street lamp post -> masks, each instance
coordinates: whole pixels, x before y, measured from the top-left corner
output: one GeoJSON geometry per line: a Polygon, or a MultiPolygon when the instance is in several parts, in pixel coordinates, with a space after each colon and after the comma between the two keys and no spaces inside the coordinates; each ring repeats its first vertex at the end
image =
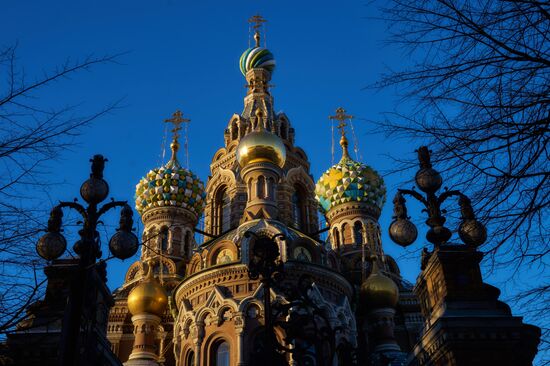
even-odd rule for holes
{"type": "MultiPolygon", "coordinates": [[[[282,280],[284,276],[284,265],[280,257],[280,251],[276,239],[285,240],[285,235],[279,234],[269,237],[248,231],[244,234],[246,238],[254,237],[248,269],[249,279],[258,280],[263,284],[265,329],[263,341],[263,350],[254,355],[253,365],[272,366],[287,365],[285,354],[291,354],[294,364],[301,366],[310,364],[323,365],[332,365],[334,359],[336,334],[343,329],[337,328],[333,329],[324,309],[321,309],[309,295],[312,285],[311,277],[304,274],[298,279],[297,283],[291,284],[286,294],[286,302],[271,304],[271,287],[277,283],[282,289],[282,280]],[[279,342],[275,333],[276,327],[283,332],[284,336],[283,342],[279,342]]],[[[350,359],[352,358],[350,346],[350,359]]]]}
{"type": "Polygon", "coordinates": [[[278,344],[274,333],[273,316],[271,308],[271,288],[274,283],[282,278],[283,272],[283,264],[280,258],[280,251],[275,239],[280,238],[284,240],[284,234],[278,234],[271,238],[263,236],[259,236],[255,233],[251,231],[247,231],[244,235],[249,239],[252,235],[255,238],[248,270],[249,278],[253,280],[260,280],[263,286],[264,304],[264,347],[265,365],[280,365],[280,354],[276,352],[278,344]]]}
{"type": "Polygon", "coordinates": [[[87,208],[75,201],[71,202],[62,202],[53,208],[50,214],[46,234],[40,238],[37,244],[37,252],[43,258],[49,261],[59,258],[66,250],[67,242],[61,233],[63,209],[68,208],[76,210],[82,217],[83,225],[79,232],[80,238],[72,248],[79,257],[77,273],[72,282],[69,297],[62,328],[60,363],[63,366],[81,365],[87,363],[93,363],[93,357],[83,361],[79,359],[79,349],[83,346],[85,353],[92,334],[92,328],[89,322],[94,320],[97,309],[97,281],[106,280],[106,272],[104,262],[100,265],[95,261],[102,256],[97,226],[103,214],[116,207],[122,207],[119,228],[109,242],[109,248],[113,256],[120,259],[125,259],[134,255],[138,248],[138,237],[132,232],[133,220],[133,211],[126,201],[111,201],[101,207],[97,206],[109,195],[109,186],[103,178],[103,172],[106,159],[100,155],[95,155],[92,159],[90,178],[83,183],[80,189],[80,195],[88,204],[87,208]],[[84,323],[82,318],[87,319],[84,323]]]}
{"type": "Polygon", "coordinates": [[[399,189],[393,201],[394,205],[394,219],[390,226],[389,233],[391,239],[398,244],[405,247],[412,244],[416,240],[418,232],[415,226],[407,215],[405,195],[413,197],[423,205],[428,215],[426,223],[429,227],[426,238],[436,249],[448,242],[452,235],[450,230],[444,226],[446,219],[443,215],[446,211],[441,209],[441,205],[450,197],[458,197],[461,214],[461,222],[458,229],[459,236],[466,245],[472,248],[476,248],[485,242],[487,235],[484,225],[476,219],[470,199],[458,190],[446,190],[438,196],[437,192],[443,184],[441,175],[432,167],[430,153],[427,147],[423,146],[417,150],[420,168],[416,174],[415,179],[417,187],[425,193],[425,197],[416,190],[399,189]]]}

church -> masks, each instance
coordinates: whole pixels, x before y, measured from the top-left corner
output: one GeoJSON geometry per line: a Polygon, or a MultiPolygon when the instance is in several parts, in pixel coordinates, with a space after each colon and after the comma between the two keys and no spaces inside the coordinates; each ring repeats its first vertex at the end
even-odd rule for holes
{"type": "MultiPolygon", "coordinates": [[[[385,254],[378,219],[386,201],[386,188],[382,177],[371,167],[350,157],[346,129],[349,117],[341,107],[330,118],[338,122],[340,132],[341,158],[316,181],[310,173],[307,153],[295,144],[295,134],[300,133],[299,126],[293,126],[289,116],[278,112],[269,89],[276,58],[263,46],[259,30],[262,18],[252,18],[256,21],[254,38],[255,46],[244,51],[238,63],[248,86],[242,112],[231,116],[223,134],[225,143],[213,156],[206,185],[178,161],[180,123],[188,122],[178,110],[169,121],[175,125],[169,163],[148,172],[136,187],[136,207],[144,224],[141,259],[129,267],[123,286],[114,292],[115,303],[110,312],[107,336],[114,352],[125,365],[239,366],[260,364],[258,353],[265,353],[266,297],[270,307],[293,301],[285,296],[284,286],[297,287],[301,278],[307,276],[311,283],[307,293],[317,309],[322,309],[333,334],[332,343],[321,350],[309,345],[311,352],[282,352],[283,363],[290,365],[368,365],[409,365],[425,321],[418,298],[413,291],[413,286],[402,278],[396,260],[385,254]],[[284,280],[271,286],[248,275],[254,254],[254,246],[261,236],[270,238],[276,243],[281,264],[284,268],[284,280]],[[200,215],[204,215],[204,242],[195,242],[200,215]],[[326,218],[327,228],[319,231],[319,211],[326,218]],[[327,352],[322,362],[315,356],[320,352],[327,352]],[[320,239],[320,233],[329,232],[325,242],[320,239]]],[[[288,342],[288,336],[275,326],[277,344],[288,342]]]]}
{"type": "MultiPolygon", "coordinates": [[[[107,337],[115,353],[125,365],[253,365],[265,323],[264,287],[261,281],[249,279],[248,270],[255,242],[260,235],[275,239],[284,269],[284,285],[296,286],[302,275],[308,275],[312,283],[309,293],[318,307],[325,310],[332,329],[340,329],[335,340],[334,360],[349,358],[351,348],[366,349],[368,344],[374,352],[404,353],[393,364],[404,364],[405,353],[411,350],[422,327],[420,308],[410,284],[402,279],[394,259],[384,254],[378,219],[386,201],[386,189],[382,177],[371,167],[350,157],[346,132],[347,115],[340,107],[333,116],[341,131],[341,160],[327,170],[316,183],[310,172],[307,153],[295,144],[295,135],[299,130],[284,113],[278,113],[269,87],[276,60],[271,51],[261,46],[261,34],[257,29],[254,35],[255,46],[244,51],[239,61],[240,69],[248,84],[242,113],[231,116],[223,134],[225,143],[213,156],[206,184],[179,162],[179,125],[187,121],[178,110],[169,121],[175,124],[171,158],[165,165],[148,171],[136,187],[136,207],[144,224],[141,258],[128,269],[124,285],[114,292],[115,304],[110,312],[107,337]],[[320,240],[318,208],[327,219],[328,240],[320,240]],[[378,310],[378,325],[366,326],[366,308],[378,310]],[[196,229],[200,216],[204,215],[204,243],[195,242],[196,229]],[[367,328],[385,333],[374,341],[367,328]]],[[[277,285],[269,289],[271,301],[278,304],[289,301],[277,285]]],[[[294,364],[289,354],[287,362],[294,364]]]]}
{"type": "MultiPolygon", "coordinates": [[[[375,168],[349,157],[347,124],[352,117],[339,107],[330,118],[338,124],[341,152],[338,161],[316,180],[311,174],[307,152],[295,145],[295,135],[301,132],[286,114],[277,111],[270,89],[275,63],[273,52],[262,46],[261,17],[254,16],[254,46],[244,51],[238,63],[248,86],[241,114],[232,115],[223,131],[224,143],[212,157],[209,178],[204,182],[181,163],[180,137],[181,125],[190,121],[178,110],[166,121],[173,124],[170,160],[162,166],[150,169],[136,185],[135,207],[143,223],[140,259],[129,266],[123,286],[115,290],[105,326],[110,352],[119,360],[108,363],[134,366],[372,365],[377,366],[420,365],[530,365],[537,351],[541,330],[512,315],[509,306],[498,300],[499,290],[483,282],[479,265],[482,255],[473,245],[447,244],[423,254],[421,273],[415,286],[401,277],[398,263],[384,251],[378,220],[383,209],[387,209],[387,191],[382,177],[375,168]],[[202,217],[205,227],[198,227],[202,217]]],[[[397,222],[406,217],[397,198],[394,202],[397,222]]],[[[10,339],[12,346],[22,344],[25,334],[16,332],[10,339]]]]}

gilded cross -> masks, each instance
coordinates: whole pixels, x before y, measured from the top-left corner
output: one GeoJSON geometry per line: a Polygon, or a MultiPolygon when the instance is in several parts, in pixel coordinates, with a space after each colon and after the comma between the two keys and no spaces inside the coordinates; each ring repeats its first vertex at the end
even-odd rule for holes
{"type": "Polygon", "coordinates": [[[259,14],[257,14],[249,18],[248,22],[251,23],[253,23],[252,28],[256,31],[258,31],[261,27],[262,23],[268,22],[259,14]]]}
{"type": "Polygon", "coordinates": [[[248,21],[248,22],[253,24],[251,29],[254,29],[254,37],[256,45],[254,46],[259,47],[260,47],[260,34],[259,30],[262,26],[262,23],[268,22],[259,14],[250,17],[248,21]]]}
{"type": "Polygon", "coordinates": [[[330,120],[335,120],[339,121],[337,128],[339,128],[342,135],[343,137],[345,134],[345,128],[347,125],[346,120],[350,120],[354,118],[352,115],[346,115],[346,111],[341,107],[340,107],[336,109],[336,115],[332,116],[328,116],[330,120]]]}
{"type": "Polygon", "coordinates": [[[177,111],[173,113],[172,118],[166,119],[165,118],[165,122],[170,123],[172,123],[174,127],[171,131],[173,132],[173,141],[177,141],[180,135],[179,136],[179,131],[182,129],[181,124],[190,122],[192,120],[183,117],[183,113],[179,110],[175,110],[177,111]]]}

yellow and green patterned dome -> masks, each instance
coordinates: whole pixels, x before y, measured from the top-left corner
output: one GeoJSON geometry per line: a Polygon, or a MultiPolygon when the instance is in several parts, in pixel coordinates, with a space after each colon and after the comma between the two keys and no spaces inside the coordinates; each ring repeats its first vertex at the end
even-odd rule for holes
{"type": "Polygon", "coordinates": [[[386,200],[386,189],[383,179],[377,172],[367,165],[355,161],[350,158],[347,152],[347,141],[344,136],[341,142],[343,149],[343,155],[341,160],[326,171],[317,182],[315,191],[316,197],[322,209],[325,213],[337,205],[348,202],[365,202],[381,209],[386,200]]]}
{"type": "Polygon", "coordinates": [[[206,195],[203,182],[193,173],[189,170],[181,167],[176,157],[176,153],[178,146],[177,142],[173,142],[171,146],[172,148],[172,157],[166,165],[149,171],[146,176],[142,178],[136,186],[136,209],[142,215],[146,210],[157,207],[181,207],[189,210],[199,217],[202,213],[205,205],[205,197],[206,195]]]}

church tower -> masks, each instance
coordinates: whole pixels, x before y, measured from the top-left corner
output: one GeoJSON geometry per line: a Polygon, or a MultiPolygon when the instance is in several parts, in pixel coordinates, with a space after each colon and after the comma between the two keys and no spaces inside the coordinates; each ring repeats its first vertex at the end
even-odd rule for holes
{"type": "Polygon", "coordinates": [[[314,198],[315,184],[309,172],[310,166],[306,153],[295,145],[295,131],[286,115],[275,110],[270,83],[275,67],[274,55],[267,49],[261,46],[260,27],[262,19],[254,18],[256,22],[254,38],[255,46],[246,50],[239,59],[239,67],[247,83],[247,93],[244,99],[244,107],[242,112],[231,117],[224,133],[224,146],[215,153],[210,167],[211,173],[206,186],[205,231],[214,237],[233,229],[246,220],[254,218],[275,218],[284,223],[305,233],[314,233],[318,231],[317,203],[314,198]],[[274,160],[265,159],[261,161],[246,153],[253,146],[259,147],[253,151],[261,151],[273,155],[274,160]],[[245,168],[237,161],[254,163],[245,168]]]}
{"type": "MultiPolygon", "coordinates": [[[[342,154],[340,161],[331,167],[321,176],[316,185],[316,198],[329,226],[328,240],[330,244],[329,260],[337,263],[341,272],[354,287],[357,294],[362,294],[366,281],[375,280],[386,284],[390,293],[394,289],[401,294],[395,297],[395,304],[379,309],[373,308],[372,300],[380,295],[356,297],[356,313],[359,349],[369,349],[371,353],[376,351],[375,345],[379,342],[378,333],[389,333],[389,326],[378,329],[376,324],[391,324],[391,334],[392,342],[397,342],[391,352],[396,352],[400,349],[409,349],[416,343],[416,337],[422,326],[419,304],[413,292],[413,286],[401,277],[397,264],[391,256],[384,254],[381,238],[380,226],[378,222],[386,197],[386,188],[382,177],[368,165],[353,160],[349,155],[346,128],[353,116],[347,114],[343,108],[338,108],[335,115],[328,118],[338,122],[337,127],[340,131],[340,143],[342,154]],[[387,286],[390,281],[394,286],[387,286]]],[[[370,362],[365,352],[360,352],[357,357],[360,363],[370,362]]]]}
{"type": "Polygon", "coordinates": [[[386,198],[386,189],[382,177],[369,166],[351,159],[348,150],[348,141],[345,131],[347,121],[354,117],[347,115],[343,108],[338,108],[335,115],[329,118],[337,121],[341,136],[340,143],[342,150],[342,156],[339,162],[327,170],[318,181],[316,187],[317,199],[329,225],[329,240],[331,248],[341,259],[343,272],[354,285],[359,286],[365,275],[366,260],[372,255],[376,255],[385,270],[385,265],[380,236],[380,226],[377,222],[386,198]]]}
{"type": "MultiPolygon", "coordinates": [[[[326,249],[316,236],[318,231],[317,202],[315,198],[315,184],[309,172],[310,164],[304,151],[295,145],[295,133],[286,114],[275,111],[270,82],[275,68],[275,59],[271,51],[262,46],[260,31],[263,18],[256,16],[251,19],[254,30],[254,47],[245,50],[239,61],[239,67],[247,82],[247,91],[242,112],[231,117],[224,133],[224,146],[215,153],[211,165],[211,175],[206,186],[205,229],[207,240],[199,245],[187,268],[186,277],[174,291],[175,314],[174,349],[178,365],[193,366],[205,365],[240,366],[258,365],[259,355],[277,351],[266,348],[265,327],[272,324],[277,313],[269,310],[289,303],[287,289],[297,289],[307,276],[313,283],[310,293],[318,307],[326,310],[330,325],[341,330],[334,345],[339,351],[341,357],[349,356],[349,347],[355,346],[356,334],[355,320],[350,303],[354,289],[338,271],[337,263],[328,261],[326,249]],[[266,242],[273,243],[274,259],[284,267],[285,278],[269,287],[257,277],[249,276],[249,270],[266,242]]],[[[279,354],[286,364],[297,364],[293,354],[288,352],[279,354]]],[[[287,348],[295,346],[281,334],[283,328],[278,328],[278,342],[283,342],[287,348]]]]}
{"type": "Polygon", "coordinates": [[[123,286],[114,292],[115,306],[111,309],[109,317],[108,336],[114,351],[123,362],[131,358],[136,362],[144,357],[142,353],[136,352],[137,343],[146,341],[148,361],[162,363],[169,365],[175,362],[170,346],[173,333],[173,318],[171,312],[172,304],[169,300],[168,307],[157,307],[153,314],[132,312],[130,301],[135,304],[138,300],[131,300],[132,294],[139,293],[132,290],[137,286],[140,288],[152,283],[160,282],[164,293],[169,294],[183,279],[190,260],[197,245],[194,238],[195,228],[203,211],[205,194],[203,184],[194,173],[182,166],[177,157],[180,147],[179,138],[182,124],[190,122],[179,110],[164,122],[173,123],[171,149],[171,157],[165,165],[151,170],[137,183],[135,207],[141,216],[144,227],[142,237],[142,248],[140,261],[133,263],[128,269],[123,286]],[[154,332],[154,339],[142,332],[142,327],[154,332]],[[146,268],[151,277],[146,279],[146,268]]]}
{"type": "Polygon", "coordinates": [[[147,263],[164,263],[163,267],[175,267],[177,273],[181,274],[185,273],[185,267],[192,255],[193,249],[196,245],[194,237],[194,231],[196,227],[204,205],[204,190],[203,183],[190,171],[182,167],[178,159],[177,154],[180,148],[179,139],[179,133],[182,123],[188,123],[190,119],[184,118],[180,111],[176,111],[171,118],[165,121],[174,125],[173,131],[173,140],[170,145],[171,151],[171,157],[167,164],[162,167],[151,170],[146,176],[142,178],[136,187],[136,208],[140,214],[144,225],[141,261],[147,263]]]}

